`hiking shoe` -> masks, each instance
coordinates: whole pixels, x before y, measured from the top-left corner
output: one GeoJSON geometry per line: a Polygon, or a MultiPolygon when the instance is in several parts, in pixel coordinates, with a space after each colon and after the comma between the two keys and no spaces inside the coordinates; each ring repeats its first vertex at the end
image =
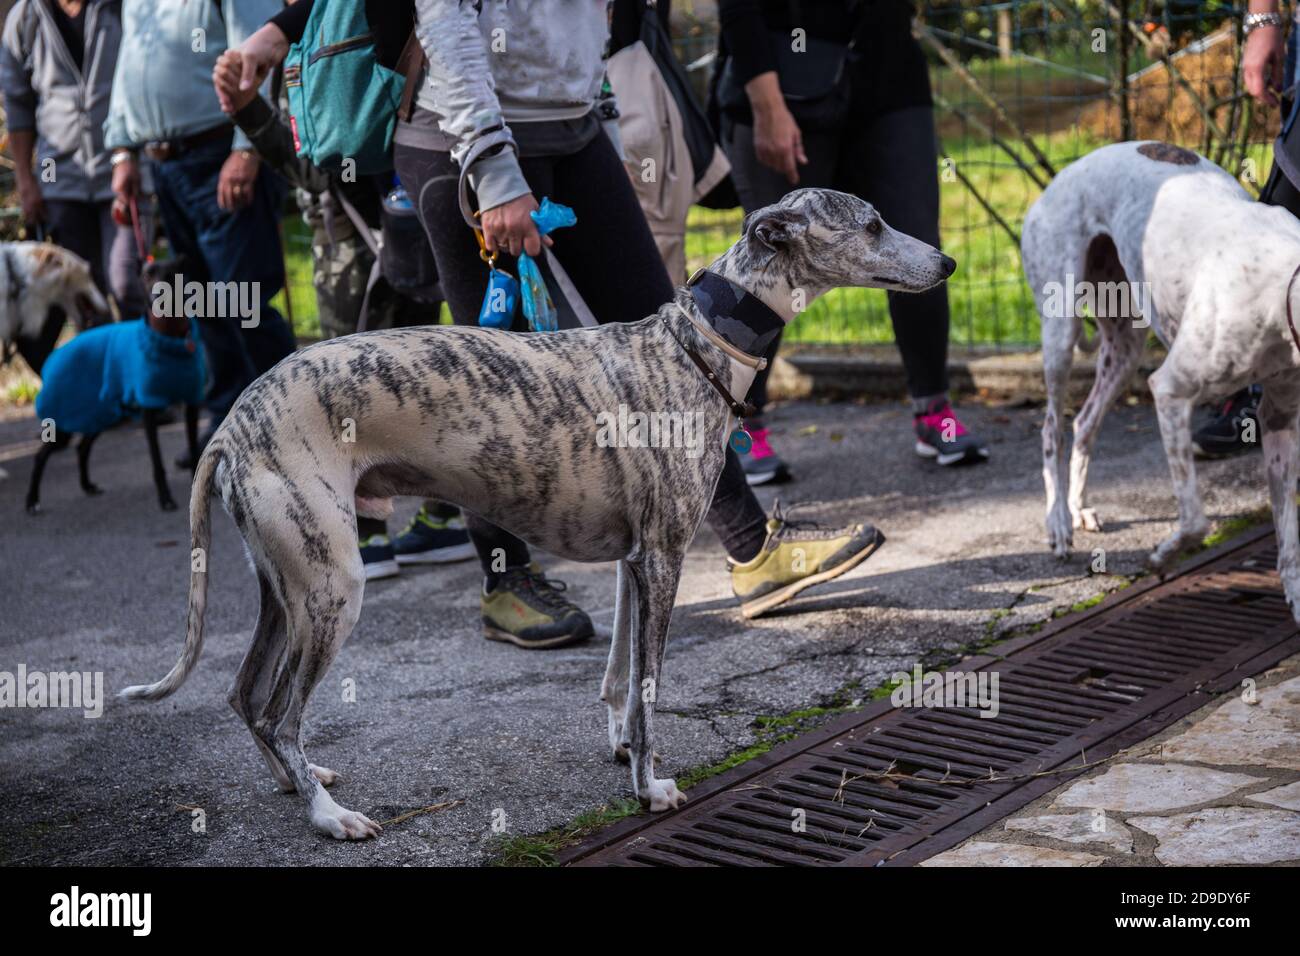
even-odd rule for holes
{"type": "Polygon", "coordinates": [[[359,545],[367,581],[382,579],[396,576],[400,570],[391,542],[386,534],[374,534],[360,540],[359,545]]]}
{"type": "Polygon", "coordinates": [[[914,426],[917,437],[915,451],[920,456],[935,459],[940,466],[984,462],[989,456],[988,447],[969,432],[965,428],[957,418],[946,398],[939,398],[930,403],[925,411],[914,416],[914,426]]]}
{"type": "Polygon", "coordinates": [[[789,600],[806,588],[834,579],[861,563],[884,543],[885,536],[871,524],[861,523],[838,529],[822,529],[813,521],[790,521],[777,502],[767,523],[767,537],[758,555],[744,564],[729,561],[733,591],[742,603],[742,616],[753,618],[769,611],[789,600]]]}
{"type": "Polygon", "coordinates": [[[398,565],[451,563],[474,557],[475,551],[461,517],[458,513],[446,518],[438,517],[422,506],[405,529],[393,539],[392,545],[398,565]]]}
{"type": "Polygon", "coordinates": [[[1215,417],[1193,434],[1193,446],[1196,456],[1204,458],[1217,458],[1233,455],[1259,447],[1260,433],[1258,418],[1258,408],[1262,393],[1260,386],[1256,385],[1242,390],[1227,399],[1215,417]]]}
{"type": "Polygon", "coordinates": [[[508,568],[493,590],[483,592],[481,605],[484,636],[490,640],[508,642],[527,649],[556,648],[585,641],[593,635],[592,623],[587,614],[564,597],[565,583],[545,578],[537,564],[524,567],[508,568]]]}
{"type": "Polygon", "coordinates": [[[786,464],[771,448],[768,442],[769,429],[761,428],[751,431],[752,445],[749,451],[741,459],[747,483],[752,486],[788,480],[790,476],[786,464]]]}

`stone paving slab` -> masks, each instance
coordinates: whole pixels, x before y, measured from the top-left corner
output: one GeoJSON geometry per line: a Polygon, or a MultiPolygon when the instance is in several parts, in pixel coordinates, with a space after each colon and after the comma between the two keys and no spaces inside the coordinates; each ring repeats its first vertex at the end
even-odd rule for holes
{"type": "Polygon", "coordinates": [[[1300,774],[1291,763],[1297,723],[1300,719],[1300,658],[1297,654],[1233,694],[1216,700],[1076,781],[1064,785],[929,862],[935,865],[1018,865],[1087,866],[1099,865],[1192,866],[1300,864],[1300,774]],[[1085,845],[1092,858],[1081,860],[1078,845],[1085,845]],[[1031,847],[1036,852],[1026,857],[1021,851],[1031,847]]]}

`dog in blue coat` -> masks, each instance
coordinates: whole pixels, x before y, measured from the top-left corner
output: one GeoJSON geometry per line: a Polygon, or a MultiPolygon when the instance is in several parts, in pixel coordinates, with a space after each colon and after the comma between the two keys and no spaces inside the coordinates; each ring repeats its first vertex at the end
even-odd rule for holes
{"type": "Polygon", "coordinates": [[[204,358],[196,321],[187,317],[158,316],[153,309],[146,317],[92,328],[54,350],[42,368],[42,387],[36,401],[37,415],[42,424],[42,446],[36,457],[25,505],[29,514],[39,513],[39,488],[46,462],[53,453],[67,447],[74,435],[80,435],[77,452],[81,489],[90,496],[102,493],[88,475],[88,456],[98,434],[130,417],[143,416],[159,504],[165,512],[177,507],[169,490],[157,440],[161,413],[171,404],[184,403],[190,461],[197,461],[197,417],[206,382],[204,358]]]}

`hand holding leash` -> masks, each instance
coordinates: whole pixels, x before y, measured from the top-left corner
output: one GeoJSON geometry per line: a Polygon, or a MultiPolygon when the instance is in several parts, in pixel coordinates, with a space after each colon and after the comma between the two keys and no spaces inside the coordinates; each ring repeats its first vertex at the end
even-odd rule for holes
{"type": "Polygon", "coordinates": [[[553,242],[548,238],[542,237],[531,215],[539,206],[534,196],[526,194],[502,204],[483,211],[479,217],[484,242],[489,253],[507,252],[514,257],[525,251],[532,256],[539,256],[543,242],[549,247],[553,242]]]}

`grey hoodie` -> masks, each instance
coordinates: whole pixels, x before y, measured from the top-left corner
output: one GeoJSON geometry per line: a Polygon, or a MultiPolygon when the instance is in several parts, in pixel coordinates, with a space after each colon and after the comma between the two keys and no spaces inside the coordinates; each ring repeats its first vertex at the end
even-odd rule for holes
{"type": "Polygon", "coordinates": [[[416,103],[436,114],[448,149],[471,181],[482,208],[489,208],[530,192],[519,167],[510,124],[575,119],[591,112],[601,91],[608,34],[607,0],[415,0],[417,37],[430,63],[416,103]]]}
{"type": "Polygon", "coordinates": [[[17,0],[6,19],[0,49],[0,91],[3,95],[7,126],[11,130],[34,130],[37,138],[35,171],[44,198],[58,200],[101,201],[112,199],[110,157],[104,144],[103,123],[106,118],[121,37],[120,0],[87,0],[85,18],[85,46],[82,71],[78,69],[47,5],[50,0],[17,0]]]}

